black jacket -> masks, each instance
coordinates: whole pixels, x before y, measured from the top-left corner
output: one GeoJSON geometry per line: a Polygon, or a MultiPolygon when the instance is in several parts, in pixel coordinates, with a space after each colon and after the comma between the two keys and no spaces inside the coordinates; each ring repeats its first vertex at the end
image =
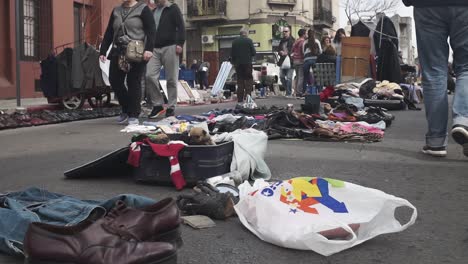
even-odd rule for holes
{"type": "Polygon", "coordinates": [[[72,65],[73,49],[67,48],[56,57],[57,61],[57,96],[61,97],[70,95],[72,91],[73,87],[72,72],[72,65]]]}
{"type": "MultiPolygon", "coordinates": [[[[292,48],[295,42],[295,40],[291,35],[290,38],[286,39],[285,38],[281,39],[279,46],[277,48],[278,54],[281,50],[282,52],[282,48],[285,42],[287,42],[288,56],[290,56],[292,52],[292,48]]],[[[277,65],[280,66],[282,65],[286,57],[287,56],[280,56],[280,60],[278,61],[277,65]]]]}
{"type": "Polygon", "coordinates": [[[233,41],[232,45],[231,54],[231,63],[234,65],[248,64],[252,64],[252,58],[255,56],[256,52],[252,41],[250,38],[241,36],[242,37],[240,37],[233,41]]]}
{"type": "MultiPolygon", "coordinates": [[[[159,25],[154,38],[155,42],[155,48],[160,48],[177,44],[175,45],[183,46],[185,42],[185,26],[182,14],[177,4],[172,4],[165,8],[162,13],[160,18],[159,25]]],[[[155,12],[156,8],[152,11],[155,12]]]]}
{"type": "Polygon", "coordinates": [[[441,6],[468,6],[468,1],[466,0],[403,0],[403,2],[406,6],[410,6],[412,5],[416,7],[420,7],[441,6]]]}

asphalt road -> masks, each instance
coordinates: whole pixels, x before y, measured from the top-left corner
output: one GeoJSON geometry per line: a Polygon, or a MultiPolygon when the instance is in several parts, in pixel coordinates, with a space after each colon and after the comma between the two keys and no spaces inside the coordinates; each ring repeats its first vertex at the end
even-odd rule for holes
{"type": "MultiPolygon", "coordinates": [[[[236,217],[226,221],[218,221],[215,228],[197,231],[187,227],[183,228],[184,247],[179,251],[179,263],[216,264],[257,263],[261,264],[310,263],[357,263],[361,264],[382,263],[468,263],[468,159],[463,156],[460,147],[450,141],[448,158],[437,159],[418,153],[422,146],[425,127],[424,113],[412,111],[393,112],[397,117],[395,123],[387,132],[383,142],[374,144],[309,142],[284,140],[270,141],[266,159],[276,180],[306,175],[335,178],[377,189],[407,199],[418,208],[419,217],[415,225],[402,233],[382,235],[356,247],[329,257],[323,257],[313,252],[285,249],[262,242],[241,225],[236,217]]],[[[35,186],[85,199],[105,199],[123,193],[133,193],[159,199],[169,196],[175,197],[179,194],[172,188],[142,185],[125,178],[113,178],[85,180],[64,180],[63,171],[84,163],[127,144],[130,136],[119,132],[122,126],[114,125],[114,119],[94,120],[4,131],[0,131],[0,192],[21,190],[30,186],[35,186]]],[[[199,113],[215,107],[232,107],[234,103],[181,108],[178,113],[199,113]]],[[[288,99],[258,100],[259,104],[284,104],[299,101],[288,99]]],[[[16,264],[23,263],[21,259],[0,255],[0,264],[16,264]]]]}

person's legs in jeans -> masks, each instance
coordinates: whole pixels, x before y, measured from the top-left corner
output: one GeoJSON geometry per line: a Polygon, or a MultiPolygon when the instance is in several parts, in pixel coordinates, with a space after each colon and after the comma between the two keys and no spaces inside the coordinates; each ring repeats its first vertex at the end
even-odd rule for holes
{"type": "Polygon", "coordinates": [[[424,91],[426,113],[426,117],[428,124],[428,131],[426,135],[426,145],[433,148],[447,147],[448,98],[447,93],[447,72],[448,64],[449,46],[447,41],[450,33],[450,21],[449,9],[446,7],[435,7],[433,8],[414,8],[414,15],[416,28],[418,47],[418,52],[423,72],[423,78],[422,83],[424,91]]]}
{"type": "Polygon", "coordinates": [[[282,88],[283,86],[286,92],[286,95],[288,95],[287,86],[288,88],[287,82],[286,76],[287,78],[287,72],[288,70],[281,69],[280,72],[280,79],[282,86],[282,88]]]}
{"type": "Polygon", "coordinates": [[[164,67],[166,76],[167,84],[167,89],[168,109],[175,109],[177,102],[177,88],[179,72],[179,58],[176,52],[176,45],[166,47],[162,48],[162,60],[164,67]]]}
{"type": "Polygon", "coordinates": [[[291,96],[292,94],[292,82],[293,80],[294,68],[292,68],[287,70],[286,69],[287,91],[287,95],[291,96]]]}
{"type": "Polygon", "coordinates": [[[336,56],[336,84],[340,84],[341,82],[341,67],[342,57],[340,56],[336,56]]]}
{"type": "Polygon", "coordinates": [[[151,106],[156,107],[162,107],[164,103],[164,98],[162,93],[161,93],[159,81],[162,64],[162,58],[161,49],[155,49],[153,52],[153,57],[149,61],[146,66],[146,92],[148,96],[148,102],[151,106]]]}
{"type": "Polygon", "coordinates": [[[142,93],[141,84],[141,78],[143,74],[145,67],[145,63],[133,63],[130,70],[127,75],[128,97],[128,114],[130,118],[138,118],[141,110],[141,97],[142,93]]]}
{"type": "Polygon", "coordinates": [[[458,7],[450,7],[450,10],[452,17],[450,33],[450,40],[452,48],[454,52],[454,59],[456,78],[456,86],[453,107],[453,126],[459,125],[468,127],[468,7],[464,6],[458,7]]]}
{"type": "Polygon", "coordinates": [[[304,62],[303,71],[304,80],[303,83],[303,89],[304,93],[307,93],[307,87],[309,83],[312,85],[314,84],[309,82],[311,81],[310,67],[313,65],[313,61],[311,60],[307,60],[304,62]]]}
{"type": "Polygon", "coordinates": [[[126,75],[128,74],[121,70],[120,69],[118,63],[118,57],[114,56],[111,60],[109,72],[109,80],[113,90],[116,95],[120,105],[122,108],[122,113],[128,115],[128,93],[127,89],[124,84],[126,75]]]}
{"type": "Polygon", "coordinates": [[[304,80],[304,72],[303,68],[304,64],[298,64],[294,66],[296,73],[296,96],[302,96],[305,91],[303,88],[304,80]]]}

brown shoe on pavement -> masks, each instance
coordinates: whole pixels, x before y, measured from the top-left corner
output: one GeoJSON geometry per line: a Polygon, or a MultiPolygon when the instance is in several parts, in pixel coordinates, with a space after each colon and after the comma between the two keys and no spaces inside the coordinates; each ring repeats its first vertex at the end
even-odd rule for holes
{"type": "Polygon", "coordinates": [[[106,218],[112,223],[112,225],[127,232],[140,241],[156,241],[167,242],[175,244],[179,247],[182,246],[182,242],[180,228],[181,221],[179,208],[177,207],[176,202],[173,198],[166,198],[153,205],[140,209],[135,209],[127,206],[124,202],[120,201],[117,202],[115,207],[110,211],[106,218]]]}
{"type": "Polygon", "coordinates": [[[105,219],[101,219],[94,222],[88,220],[74,226],[61,227],[40,223],[32,223],[29,227],[24,240],[24,250],[26,258],[25,264],[119,264],[177,264],[177,250],[173,244],[162,242],[139,242],[134,239],[131,234],[125,232],[112,226],[105,219]]]}

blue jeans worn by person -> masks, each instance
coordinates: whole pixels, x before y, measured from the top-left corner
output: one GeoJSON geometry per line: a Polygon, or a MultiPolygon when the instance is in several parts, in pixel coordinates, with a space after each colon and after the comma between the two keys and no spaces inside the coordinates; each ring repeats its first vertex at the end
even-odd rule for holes
{"type": "Polygon", "coordinates": [[[286,96],[291,96],[292,92],[292,80],[294,72],[294,68],[290,68],[292,69],[282,69],[281,71],[280,78],[282,85],[286,87],[286,96]]]}
{"type": "Polygon", "coordinates": [[[30,222],[41,222],[49,224],[65,226],[78,224],[87,218],[93,213],[100,217],[104,216],[115,205],[116,201],[121,200],[131,207],[140,208],[154,204],[154,200],[145,197],[134,195],[120,195],[105,201],[81,200],[66,195],[49,192],[45,190],[36,188],[30,188],[23,191],[15,192],[4,195],[0,195],[0,252],[12,255],[23,255],[23,241],[30,222]]]}
{"type": "Polygon", "coordinates": [[[336,56],[336,84],[340,84],[341,82],[341,71],[342,57],[340,56],[336,56]]]}
{"type": "Polygon", "coordinates": [[[426,116],[428,123],[428,131],[426,135],[426,144],[431,147],[443,147],[447,146],[448,130],[448,106],[447,83],[447,74],[449,54],[449,46],[447,41],[450,36],[450,44],[454,52],[454,57],[455,71],[457,79],[456,86],[456,91],[453,104],[453,124],[468,126],[468,7],[462,6],[447,6],[443,7],[414,8],[414,14],[418,45],[418,50],[422,71],[422,81],[424,93],[424,100],[426,111],[426,116]]]}
{"type": "MultiPolygon", "coordinates": [[[[304,61],[303,70],[304,81],[303,84],[303,91],[306,92],[307,92],[307,86],[309,82],[311,82],[310,85],[315,86],[315,80],[312,72],[312,76],[311,77],[310,68],[314,66],[316,62],[316,59],[309,59],[304,61]]],[[[316,91],[315,92],[316,94],[316,91]]]]}

